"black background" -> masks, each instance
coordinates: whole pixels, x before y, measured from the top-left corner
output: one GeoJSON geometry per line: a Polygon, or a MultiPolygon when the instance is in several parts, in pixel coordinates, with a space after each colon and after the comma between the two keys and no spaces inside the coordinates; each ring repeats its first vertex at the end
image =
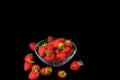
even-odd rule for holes
{"type": "Polygon", "coordinates": [[[14,45],[15,43],[14,49],[15,47],[14,52],[16,54],[12,54],[16,57],[14,59],[13,57],[14,63],[14,68],[15,72],[14,76],[16,79],[17,80],[29,80],[28,77],[28,75],[30,71],[25,72],[23,67],[24,61],[24,56],[29,53],[33,53],[35,58],[35,63],[37,63],[41,67],[45,67],[46,65],[38,59],[34,52],[30,50],[29,45],[30,42],[37,42],[43,39],[45,39],[49,36],[58,37],[62,37],[70,39],[75,43],[77,47],[77,51],[75,55],[68,63],[61,67],[55,68],[53,66],[53,72],[51,76],[43,77],[45,76],[40,75],[39,79],[37,80],[51,80],[51,79],[55,80],[59,80],[59,78],[57,76],[57,71],[60,70],[65,70],[67,73],[67,77],[64,79],[72,80],[76,78],[76,80],[87,80],[94,79],[95,75],[95,52],[94,54],[96,47],[96,41],[95,32],[89,29],[79,29],[81,28],[76,29],[72,29],[68,28],[66,29],[59,27],[51,29],[50,27],[48,28],[40,28],[39,26],[39,29],[32,29],[15,31],[14,36],[14,45]],[[81,67],[81,70],[75,72],[70,70],[69,67],[70,63],[75,60],[79,60],[81,59],[84,63],[84,67],[81,67]]]}

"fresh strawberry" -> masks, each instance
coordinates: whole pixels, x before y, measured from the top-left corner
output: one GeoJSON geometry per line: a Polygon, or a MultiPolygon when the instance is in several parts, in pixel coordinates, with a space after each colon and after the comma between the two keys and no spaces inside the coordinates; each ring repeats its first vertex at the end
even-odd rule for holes
{"type": "Polygon", "coordinates": [[[69,53],[71,56],[74,52],[73,48],[72,50],[71,48],[69,53]]]}
{"type": "Polygon", "coordinates": [[[65,47],[62,52],[69,53],[71,49],[70,47],[65,47]]]}
{"type": "Polygon", "coordinates": [[[64,48],[64,43],[62,43],[62,42],[58,40],[54,40],[53,43],[54,47],[61,50],[62,49],[64,48]]]}
{"type": "Polygon", "coordinates": [[[44,76],[52,75],[51,74],[53,70],[52,69],[52,67],[48,66],[47,67],[43,67],[40,71],[40,73],[44,76]]]}
{"type": "Polygon", "coordinates": [[[40,66],[37,64],[35,64],[32,66],[32,70],[36,70],[35,71],[37,70],[40,71],[40,66]]]}
{"type": "Polygon", "coordinates": [[[56,55],[56,57],[57,59],[62,60],[66,59],[67,57],[66,53],[62,52],[56,55]]]}
{"type": "Polygon", "coordinates": [[[28,62],[25,62],[24,65],[24,70],[27,71],[28,71],[32,69],[33,64],[28,62]]]}
{"type": "Polygon", "coordinates": [[[78,60],[74,61],[70,64],[70,69],[74,71],[76,71],[80,70],[80,67],[84,65],[82,61],[81,60],[77,61],[78,60]]]}
{"type": "Polygon", "coordinates": [[[51,54],[49,55],[44,57],[44,60],[50,63],[54,61],[55,57],[55,54],[51,54]]]}
{"type": "Polygon", "coordinates": [[[46,76],[46,71],[45,67],[43,68],[41,68],[40,73],[44,76],[46,76]]]}
{"type": "Polygon", "coordinates": [[[57,74],[59,78],[66,78],[67,74],[64,70],[59,70],[57,74]]]}
{"type": "Polygon", "coordinates": [[[64,42],[65,46],[72,47],[72,43],[71,40],[67,40],[64,42]]]}
{"type": "Polygon", "coordinates": [[[66,41],[65,40],[65,38],[59,38],[56,40],[60,40],[62,42],[66,41]]]}
{"type": "Polygon", "coordinates": [[[46,70],[47,75],[51,75],[52,71],[53,73],[52,67],[48,66],[45,68],[46,70]]]}
{"type": "Polygon", "coordinates": [[[61,52],[59,51],[61,50],[57,49],[55,50],[55,54],[57,54],[61,52]]]}
{"type": "Polygon", "coordinates": [[[48,37],[47,41],[50,42],[54,41],[53,40],[53,36],[48,36],[48,37]]]}
{"type": "Polygon", "coordinates": [[[47,49],[46,53],[47,51],[49,54],[53,54],[54,52],[54,50],[52,49],[47,49]]]}
{"type": "Polygon", "coordinates": [[[31,50],[34,50],[35,48],[36,43],[35,42],[31,42],[30,44],[29,42],[29,46],[31,50]]]}
{"type": "Polygon", "coordinates": [[[32,53],[28,54],[27,54],[24,59],[26,61],[24,62],[34,63],[34,57],[32,53]]]}
{"type": "Polygon", "coordinates": [[[38,48],[38,52],[41,57],[45,56],[45,54],[46,46],[41,46],[38,48]]]}
{"type": "Polygon", "coordinates": [[[28,76],[29,79],[32,80],[37,80],[39,77],[39,72],[34,71],[36,70],[31,70],[31,71],[28,76]]]}
{"type": "Polygon", "coordinates": [[[48,43],[47,45],[47,49],[49,49],[53,50],[54,48],[53,44],[48,43]]]}

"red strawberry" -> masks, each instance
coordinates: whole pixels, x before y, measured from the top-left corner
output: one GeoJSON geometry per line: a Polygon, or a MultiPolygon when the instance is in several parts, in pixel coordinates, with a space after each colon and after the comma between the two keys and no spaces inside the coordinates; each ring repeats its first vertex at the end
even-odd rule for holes
{"type": "Polygon", "coordinates": [[[72,48],[69,53],[70,53],[71,56],[74,52],[74,50],[72,48]]]}
{"type": "Polygon", "coordinates": [[[70,66],[70,68],[71,70],[76,71],[80,70],[80,67],[84,65],[82,61],[80,59],[79,61],[75,60],[77,61],[73,61],[70,66]]]}
{"type": "Polygon", "coordinates": [[[50,63],[54,61],[55,57],[55,54],[51,54],[49,55],[44,57],[44,60],[50,63]]]}
{"type": "Polygon", "coordinates": [[[49,54],[53,54],[54,52],[54,50],[52,49],[47,49],[47,51],[49,54]]]}
{"type": "Polygon", "coordinates": [[[62,52],[69,53],[71,49],[70,47],[65,47],[62,52]]]}
{"type": "Polygon", "coordinates": [[[46,75],[46,71],[45,68],[41,68],[40,72],[44,77],[46,75]]]}
{"type": "Polygon", "coordinates": [[[72,47],[72,43],[71,40],[67,40],[64,42],[65,46],[72,47]]]}
{"type": "Polygon", "coordinates": [[[65,38],[59,38],[56,40],[60,40],[62,42],[66,41],[65,40],[65,38]]]}
{"type": "Polygon", "coordinates": [[[64,47],[64,43],[62,43],[62,42],[58,40],[54,40],[53,43],[54,47],[58,49],[63,49],[64,47]]]}
{"type": "Polygon", "coordinates": [[[36,49],[35,48],[36,43],[35,42],[31,42],[29,45],[30,49],[32,50],[36,49]]]}
{"type": "Polygon", "coordinates": [[[29,54],[27,54],[24,59],[26,61],[24,62],[34,63],[33,59],[34,61],[34,57],[32,53],[29,54]]]}
{"type": "Polygon", "coordinates": [[[49,44],[48,42],[47,47],[47,49],[49,49],[53,50],[54,48],[53,44],[49,44]]]}
{"type": "Polygon", "coordinates": [[[32,70],[36,70],[35,71],[37,70],[40,71],[40,66],[37,64],[35,64],[32,66],[32,70]]]}
{"type": "Polygon", "coordinates": [[[38,52],[41,57],[45,56],[45,54],[46,46],[41,46],[38,48],[38,52]]]}
{"type": "Polygon", "coordinates": [[[54,41],[53,40],[53,36],[48,36],[48,37],[47,41],[50,42],[54,41]]]}
{"type": "Polygon", "coordinates": [[[59,51],[61,50],[57,49],[55,50],[55,54],[57,54],[61,52],[59,51]]]}
{"type": "Polygon", "coordinates": [[[53,73],[52,67],[48,66],[45,68],[46,70],[47,75],[51,75],[52,71],[53,73]]]}
{"type": "Polygon", "coordinates": [[[57,53],[56,58],[60,60],[64,60],[67,56],[66,53],[62,52],[58,54],[57,53]]]}
{"type": "Polygon", "coordinates": [[[28,76],[29,79],[32,80],[37,80],[39,77],[39,72],[34,71],[36,70],[31,70],[31,71],[28,76]]]}
{"type": "Polygon", "coordinates": [[[28,62],[25,62],[24,65],[24,70],[27,71],[32,69],[33,64],[28,62]]]}
{"type": "Polygon", "coordinates": [[[67,73],[63,70],[59,70],[57,74],[59,78],[65,78],[67,75],[67,73]]]}
{"type": "Polygon", "coordinates": [[[40,73],[44,76],[52,75],[51,74],[53,70],[52,69],[52,68],[53,67],[48,66],[43,68],[40,70],[40,73]]]}

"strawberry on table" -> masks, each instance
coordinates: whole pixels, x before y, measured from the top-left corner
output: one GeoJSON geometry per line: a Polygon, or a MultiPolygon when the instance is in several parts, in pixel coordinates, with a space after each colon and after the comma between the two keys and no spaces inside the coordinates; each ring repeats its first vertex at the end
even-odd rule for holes
{"type": "Polygon", "coordinates": [[[28,76],[29,79],[32,80],[36,80],[40,77],[39,76],[40,73],[34,70],[31,70],[28,76]]]}
{"type": "Polygon", "coordinates": [[[36,70],[35,71],[37,70],[40,71],[40,66],[37,64],[35,64],[32,66],[32,70],[36,70]]]}
{"type": "Polygon", "coordinates": [[[34,63],[34,57],[32,53],[28,54],[24,57],[25,62],[34,63]]]}
{"type": "Polygon", "coordinates": [[[53,73],[52,67],[48,66],[47,67],[43,67],[40,71],[40,72],[43,76],[47,76],[51,75],[52,71],[53,73]]]}
{"type": "Polygon", "coordinates": [[[79,71],[82,65],[83,66],[84,66],[83,61],[79,60],[79,61],[76,60],[74,61],[70,64],[70,69],[74,71],[79,71]]]}
{"type": "Polygon", "coordinates": [[[57,74],[59,78],[65,78],[67,75],[67,73],[63,70],[59,70],[57,74]]]}
{"type": "Polygon", "coordinates": [[[27,71],[28,71],[32,69],[33,64],[28,62],[25,62],[24,65],[24,70],[27,71]]]}

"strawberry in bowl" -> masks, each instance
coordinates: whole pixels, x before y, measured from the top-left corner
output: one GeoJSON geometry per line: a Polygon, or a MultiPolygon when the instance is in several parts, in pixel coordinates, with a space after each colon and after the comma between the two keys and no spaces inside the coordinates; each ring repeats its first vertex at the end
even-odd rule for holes
{"type": "Polygon", "coordinates": [[[72,59],[72,58],[75,54],[77,50],[77,48],[75,44],[75,43],[70,40],[63,38],[54,38],[51,36],[47,37],[49,38],[40,41],[36,44],[35,49],[34,48],[35,53],[40,60],[46,64],[54,67],[59,67],[65,64],[72,59]]]}

